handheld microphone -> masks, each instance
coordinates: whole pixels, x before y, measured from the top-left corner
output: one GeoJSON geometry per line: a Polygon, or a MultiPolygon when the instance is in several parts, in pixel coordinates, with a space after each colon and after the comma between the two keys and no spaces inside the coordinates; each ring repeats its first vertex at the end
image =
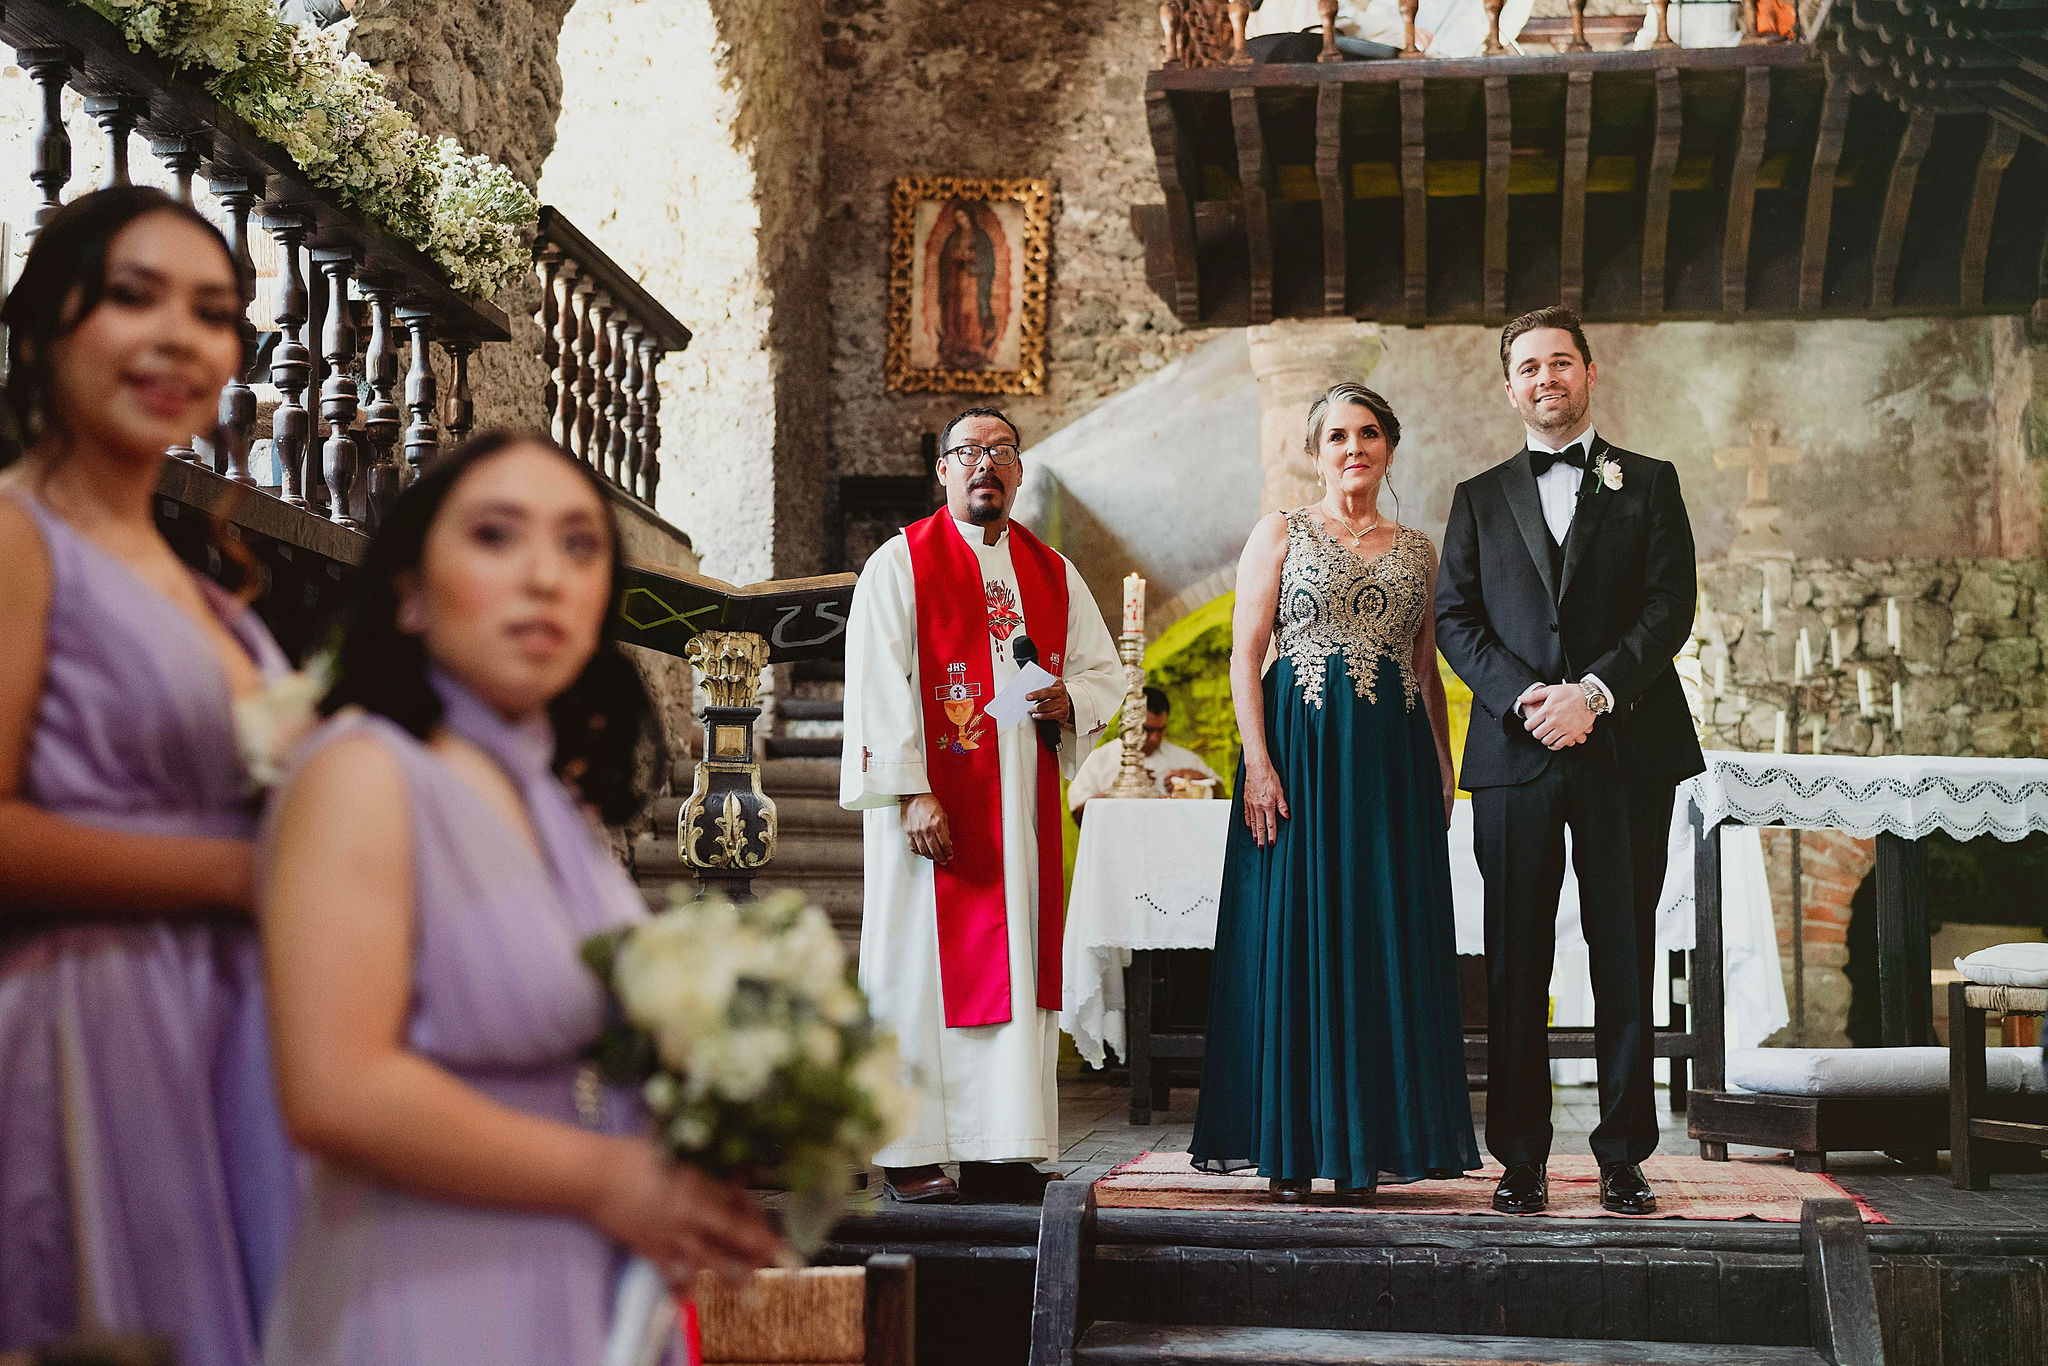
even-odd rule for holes
{"type": "MultiPolygon", "coordinates": [[[[1027,635],[1019,634],[1009,643],[1013,660],[1020,668],[1026,665],[1039,663],[1039,653],[1035,644],[1027,635]]],[[[1060,744],[1060,727],[1057,722],[1046,719],[1036,719],[1035,724],[1038,737],[1047,750],[1056,754],[1060,744]]]]}

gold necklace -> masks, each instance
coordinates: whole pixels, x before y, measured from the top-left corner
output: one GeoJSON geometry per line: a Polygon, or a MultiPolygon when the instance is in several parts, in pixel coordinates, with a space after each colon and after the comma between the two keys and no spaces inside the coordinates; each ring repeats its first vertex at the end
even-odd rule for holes
{"type": "Polygon", "coordinates": [[[1333,511],[1325,504],[1321,509],[1328,517],[1337,522],[1350,534],[1354,548],[1362,545],[1365,538],[1380,529],[1384,524],[1384,519],[1375,514],[1373,522],[1362,531],[1354,528],[1348,520],[1333,511]]]}

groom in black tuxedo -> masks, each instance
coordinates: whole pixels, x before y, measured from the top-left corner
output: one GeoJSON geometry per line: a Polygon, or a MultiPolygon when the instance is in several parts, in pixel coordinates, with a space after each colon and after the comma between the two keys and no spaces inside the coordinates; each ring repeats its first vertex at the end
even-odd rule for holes
{"type": "Polygon", "coordinates": [[[1485,932],[1490,981],[1486,1145],[1506,1169],[1493,1199],[1496,1210],[1534,1214],[1547,1206],[1546,1163],[1552,1137],[1547,1032],[1554,935],[1569,827],[1592,978],[1601,1119],[1591,1136],[1607,1210],[1647,1214],[1657,1203],[1638,1166],[1659,1141],[1652,1079],[1655,927],[1676,783],[1705,767],[1673,661],[1692,629],[1696,588],[1693,540],[1673,465],[1611,446],[1594,432],[1589,409],[1597,375],[1578,315],[1556,306],[1517,318],[1501,334],[1507,395],[1527,425],[1526,448],[1457,487],[1444,540],[1436,602],[1438,646],[1475,695],[1460,781],[1473,796],[1476,853],[1485,883],[1485,932]]]}

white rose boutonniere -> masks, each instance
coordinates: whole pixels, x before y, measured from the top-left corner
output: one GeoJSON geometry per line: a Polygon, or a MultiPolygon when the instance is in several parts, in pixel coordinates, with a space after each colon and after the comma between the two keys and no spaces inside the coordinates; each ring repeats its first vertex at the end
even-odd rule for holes
{"type": "Polygon", "coordinates": [[[1621,489],[1623,482],[1622,470],[1617,460],[1605,456],[1596,458],[1594,467],[1602,485],[1608,490],[1617,491],[1621,489]]]}
{"type": "Polygon", "coordinates": [[[263,791],[283,781],[298,747],[318,725],[317,704],[332,683],[327,658],[322,656],[302,671],[289,673],[273,681],[260,693],[234,701],[233,715],[237,744],[251,789],[263,791]]]}

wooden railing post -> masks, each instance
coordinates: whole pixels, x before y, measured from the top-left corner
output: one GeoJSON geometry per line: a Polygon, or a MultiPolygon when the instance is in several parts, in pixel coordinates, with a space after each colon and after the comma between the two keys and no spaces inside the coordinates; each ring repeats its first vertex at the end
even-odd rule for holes
{"type": "Polygon", "coordinates": [[[146,109],[146,102],[133,95],[117,92],[87,96],[82,104],[85,112],[97,122],[106,135],[109,153],[104,189],[132,184],[130,161],[130,138],[146,109]]]}
{"type": "Polygon", "coordinates": [[[174,198],[188,207],[195,204],[193,184],[196,173],[205,160],[210,143],[210,137],[202,132],[154,136],[150,144],[150,152],[174,174],[174,198]]]}
{"type": "Polygon", "coordinates": [[[1417,18],[1419,10],[1419,0],[1399,0],[1399,10],[1402,16],[1404,28],[1404,42],[1399,57],[1405,59],[1418,59],[1424,55],[1417,44],[1417,18]]]}
{"type": "Polygon", "coordinates": [[[399,308],[396,316],[408,331],[410,339],[410,360],[406,379],[405,406],[412,419],[403,433],[406,462],[405,480],[408,484],[432,464],[438,453],[438,434],[434,419],[437,405],[437,382],[432,366],[431,351],[433,316],[431,309],[421,305],[406,305],[399,308]]]}
{"type": "Polygon", "coordinates": [[[579,358],[577,352],[580,325],[576,300],[579,271],[574,260],[564,260],[559,269],[560,296],[556,307],[555,372],[553,387],[555,401],[550,416],[554,438],[566,450],[574,450],[578,408],[579,358]]]}
{"type": "Polygon", "coordinates": [[[643,424],[641,445],[642,449],[643,483],[640,495],[649,506],[655,506],[656,490],[660,476],[660,439],[659,414],[661,399],[658,378],[659,366],[665,352],[651,340],[642,343],[642,402],[643,424]]]}
{"type": "Polygon", "coordinates": [[[38,87],[40,101],[34,146],[34,163],[29,175],[42,197],[42,203],[35,209],[31,236],[61,208],[61,194],[71,175],[71,143],[63,115],[63,92],[73,72],[82,62],[81,53],[67,45],[22,48],[16,58],[38,87]]]}
{"type": "Polygon", "coordinates": [[[397,348],[393,330],[393,288],[382,280],[365,284],[363,291],[370,304],[370,335],[364,358],[364,374],[370,393],[370,402],[364,413],[364,438],[370,452],[365,502],[371,530],[379,528],[401,488],[401,474],[394,454],[401,433],[403,414],[393,396],[399,373],[397,348]]]}
{"type": "Polygon", "coordinates": [[[210,187],[221,206],[225,220],[222,226],[235,267],[241,308],[239,330],[243,344],[243,362],[221,393],[218,411],[220,429],[216,438],[220,447],[215,454],[215,470],[239,483],[254,485],[247,461],[253,441],[257,407],[255,393],[247,382],[246,368],[254,354],[255,328],[248,315],[255,296],[255,265],[249,245],[249,220],[263,189],[263,178],[216,165],[209,178],[210,187]]]}
{"type": "Polygon", "coordinates": [[[597,364],[596,288],[587,277],[578,283],[576,295],[578,330],[575,346],[578,364],[576,424],[573,448],[576,454],[587,463],[595,464],[591,454],[591,437],[595,421],[595,402],[598,380],[597,364]]]}
{"type": "Polygon", "coordinates": [[[271,380],[281,393],[281,400],[274,412],[272,427],[273,457],[280,471],[281,495],[286,503],[303,509],[308,506],[304,476],[312,429],[305,398],[311,375],[311,359],[305,331],[309,316],[308,286],[301,267],[306,223],[293,211],[265,215],[264,225],[277,241],[282,272],[277,293],[276,316],[280,337],[272,357],[271,380]]]}
{"type": "Polygon", "coordinates": [[[630,349],[625,337],[625,319],[623,313],[615,311],[607,318],[608,348],[610,363],[608,386],[609,402],[606,426],[609,438],[605,455],[605,461],[610,478],[622,487],[631,488],[632,484],[628,463],[628,436],[630,349]]]}
{"type": "Polygon", "coordinates": [[[611,300],[602,293],[593,296],[591,315],[592,350],[589,359],[593,380],[590,392],[589,430],[587,459],[593,468],[616,483],[617,475],[607,464],[611,442],[612,354],[612,330],[609,323],[614,309],[611,300]]]}
{"type": "Polygon", "coordinates": [[[349,284],[356,264],[352,248],[315,248],[312,257],[326,284],[326,308],[320,348],[326,374],[320,389],[320,414],[329,427],[321,461],[329,496],[329,519],[337,525],[353,529],[362,525],[352,512],[351,501],[357,474],[358,450],[350,429],[359,411],[357,384],[350,371],[357,350],[357,332],[349,302],[349,284]]]}
{"type": "Polygon", "coordinates": [[[563,263],[563,256],[559,249],[546,243],[536,243],[534,259],[535,269],[541,284],[541,304],[533,317],[541,333],[540,359],[546,372],[543,388],[544,409],[551,426],[559,404],[559,367],[561,351],[559,331],[560,307],[557,285],[563,263]]]}
{"type": "Polygon", "coordinates": [[[463,339],[446,341],[443,346],[451,358],[452,381],[446,426],[452,440],[458,444],[469,437],[475,422],[475,408],[470,386],[468,367],[469,358],[476,348],[474,341],[463,339]]]}
{"type": "Polygon", "coordinates": [[[624,470],[621,481],[624,487],[637,492],[640,486],[643,468],[644,378],[643,374],[645,329],[638,322],[630,322],[623,329],[621,349],[628,360],[622,387],[625,395],[625,407],[621,424],[625,442],[624,470]]]}
{"type": "Polygon", "coordinates": [[[1571,37],[1565,51],[1570,52],[1584,52],[1593,50],[1585,31],[1585,16],[1586,0],[1569,0],[1572,24],[1571,37]]]}
{"type": "Polygon", "coordinates": [[[1656,36],[1650,46],[1654,49],[1666,49],[1679,46],[1670,36],[1668,11],[1670,0],[1652,0],[1656,11],[1656,36]]]}

